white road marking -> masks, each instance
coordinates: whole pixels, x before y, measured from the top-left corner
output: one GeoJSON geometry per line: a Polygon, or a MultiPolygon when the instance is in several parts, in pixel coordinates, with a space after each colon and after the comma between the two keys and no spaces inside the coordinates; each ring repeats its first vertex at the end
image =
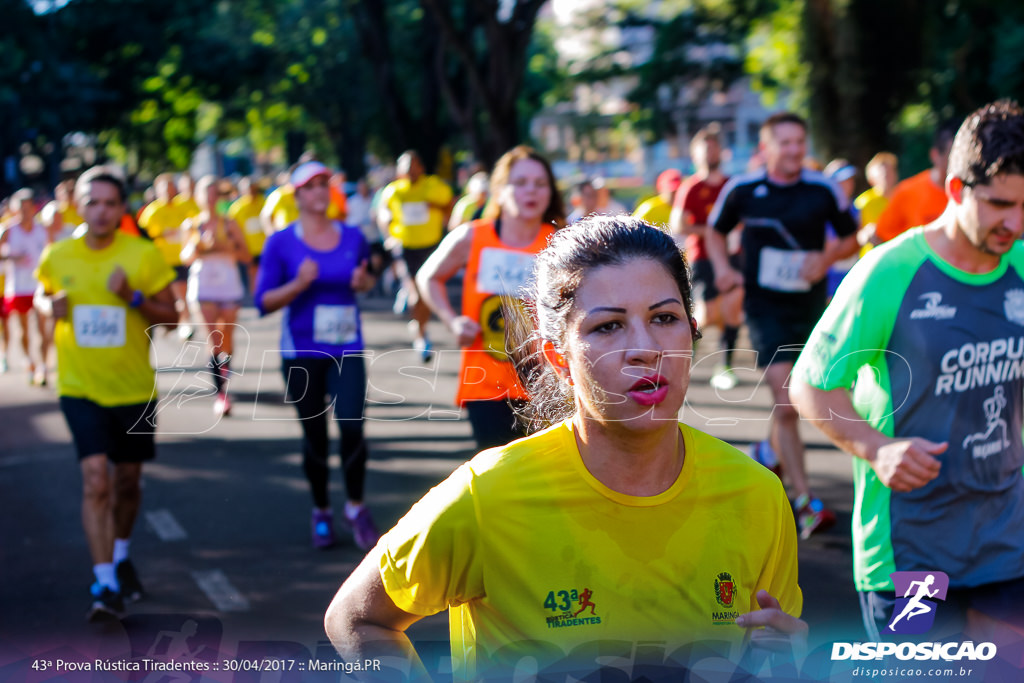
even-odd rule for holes
{"type": "Polygon", "coordinates": [[[145,517],[149,525],[162,541],[177,541],[186,539],[188,537],[187,533],[174,517],[170,511],[165,509],[160,509],[152,511],[146,512],[145,517]]]}
{"type": "Polygon", "coordinates": [[[250,603],[230,582],[225,574],[219,569],[190,572],[193,578],[204,593],[221,612],[242,612],[250,610],[250,603]]]}

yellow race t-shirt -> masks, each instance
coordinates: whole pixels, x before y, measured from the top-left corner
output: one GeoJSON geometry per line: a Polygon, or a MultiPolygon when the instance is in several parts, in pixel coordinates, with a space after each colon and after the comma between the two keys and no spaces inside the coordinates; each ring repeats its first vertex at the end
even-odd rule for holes
{"type": "Polygon", "coordinates": [[[49,245],[42,255],[36,276],[47,293],[67,292],[69,314],[56,322],[54,336],[59,366],[57,389],[58,395],[87,399],[104,406],[129,405],[149,401],[155,394],[155,374],[150,362],[150,339],[146,330],[151,326],[138,310],[130,308],[126,302],[108,290],[107,283],[117,265],[125,271],[130,287],[148,297],[160,292],[174,280],[175,274],[156,248],[144,238],[130,236],[117,231],[111,245],[101,250],[94,250],[86,246],[84,237],[67,239],[49,245]]]}
{"type": "Polygon", "coordinates": [[[256,256],[261,255],[266,239],[266,235],[261,225],[259,217],[265,203],[263,196],[255,199],[250,195],[245,195],[234,201],[228,209],[227,216],[239,225],[245,237],[247,246],[251,255],[256,256]]]}
{"type": "Polygon", "coordinates": [[[854,201],[854,205],[860,215],[860,227],[873,223],[876,223],[879,217],[889,203],[889,198],[879,192],[876,188],[872,187],[858,196],[854,201]]]}
{"type": "Polygon", "coordinates": [[[187,197],[179,194],[173,199],[173,203],[181,212],[185,219],[195,218],[201,213],[201,209],[193,197],[187,197]]]}
{"type": "Polygon", "coordinates": [[[413,184],[406,178],[395,180],[386,187],[382,195],[381,202],[391,214],[390,233],[401,242],[403,247],[411,249],[432,247],[440,242],[444,230],[445,212],[437,206],[447,206],[454,197],[450,187],[438,177],[431,175],[423,175],[413,184]]]}
{"type": "MultiPolygon", "coordinates": [[[[877,223],[878,219],[889,203],[889,198],[880,192],[876,188],[871,187],[856,198],[854,202],[854,206],[858,211],[860,215],[860,227],[864,227],[870,224],[877,223]]],[[[864,256],[873,246],[870,242],[861,247],[859,255],[864,256]]]]}
{"type": "Polygon", "coordinates": [[[658,226],[667,227],[671,213],[672,207],[671,203],[666,202],[658,195],[650,198],[638,205],[633,214],[633,216],[641,219],[658,226]]]}
{"type": "Polygon", "coordinates": [[[188,218],[181,206],[158,199],[148,204],[139,217],[139,225],[145,230],[159,250],[167,264],[171,266],[181,266],[182,239],[181,230],[182,223],[188,218]]]}
{"type": "Polygon", "coordinates": [[[269,212],[272,224],[276,230],[282,230],[293,222],[298,219],[299,211],[295,199],[293,187],[289,184],[279,187],[270,193],[266,199],[263,211],[269,212]]]}
{"type": "Polygon", "coordinates": [[[429,492],[382,539],[381,577],[386,592],[401,610],[427,616],[448,608],[455,678],[475,681],[494,671],[508,672],[525,657],[535,657],[540,668],[583,674],[596,668],[593,649],[599,641],[628,656],[638,642],[662,646],[668,654],[692,642],[711,638],[738,646],[745,633],[733,623],[738,615],[758,609],[756,592],[763,587],[779,600],[785,612],[799,616],[803,599],[797,583],[797,553],[794,518],[780,481],[772,473],[726,443],[681,423],[685,447],[684,466],[671,488],[653,497],[634,497],[608,489],[585,468],[569,421],[499,448],[482,452],[429,492]]]}

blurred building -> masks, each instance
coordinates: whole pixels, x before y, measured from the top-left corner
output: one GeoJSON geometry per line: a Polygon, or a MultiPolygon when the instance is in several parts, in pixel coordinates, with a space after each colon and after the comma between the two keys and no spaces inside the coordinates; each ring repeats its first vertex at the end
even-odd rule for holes
{"type": "Polygon", "coordinates": [[[689,77],[659,88],[649,105],[665,121],[663,139],[651,141],[646,130],[639,130],[633,122],[642,111],[629,97],[640,81],[634,72],[655,57],[656,24],[684,3],[653,0],[642,7],[641,22],[620,23],[606,0],[552,0],[542,20],[551,22],[558,56],[574,77],[584,71],[622,74],[595,81],[581,82],[573,88],[572,99],[541,111],[531,122],[531,136],[554,161],[559,172],[579,175],[633,176],[634,181],[650,184],[659,172],[669,167],[690,171],[688,145],[690,137],[703,126],[715,120],[721,124],[728,172],[740,171],[757,148],[758,129],[762,121],[777,107],[768,108],[744,76],[727,81],[717,76],[716,66],[732,61],[736,70],[742,57],[737,46],[713,42],[680,46],[692,68],[689,77]],[[651,20],[644,26],[643,17],[651,20]]]}

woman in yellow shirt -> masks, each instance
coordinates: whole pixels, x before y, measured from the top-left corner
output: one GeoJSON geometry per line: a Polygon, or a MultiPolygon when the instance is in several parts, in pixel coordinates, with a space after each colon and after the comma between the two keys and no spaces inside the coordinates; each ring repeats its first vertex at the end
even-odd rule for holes
{"type": "Polygon", "coordinates": [[[797,618],[803,602],[798,585],[795,522],[779,479],[733,447],[677,421],[688,386],[695,330],[685,258],[667,233],[635,218],[592,216],[557,232],[538,257],[527,299],[534,329],[522,345],[517,369],[530,394],[534,435],[481,453],[428,493],[377,545],[343,585],[326,614],[326,631],[347,662],[381,656],[421,666],[404,630],[423,616],[449,609],[454,677],[464,681],[532,674],[584,677],[627,660],[632,680],[652,675],[650,664],[663,679],[666,666],[681,672],[687,665],[688,646],[703,638],[729,643],[738,657],[748,639],[803,637],[807,625],[797,618]],[[632,660],[644,648],[666,654],[657,663],[632,660]]]}

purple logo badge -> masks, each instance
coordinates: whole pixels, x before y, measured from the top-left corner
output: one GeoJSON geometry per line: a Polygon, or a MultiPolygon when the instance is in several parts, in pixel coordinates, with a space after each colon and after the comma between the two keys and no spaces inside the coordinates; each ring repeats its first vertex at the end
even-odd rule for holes
{"type": "Polygon", "coordinates": [[[883,633],[888,634],[921,634],[927,632],[933,625],[938,601],[945,600],[949,582],[948,575],[939,571],[905,571],[895,572],[890,575],[893,580],[896,599],[889,623],[883,633]]]}

